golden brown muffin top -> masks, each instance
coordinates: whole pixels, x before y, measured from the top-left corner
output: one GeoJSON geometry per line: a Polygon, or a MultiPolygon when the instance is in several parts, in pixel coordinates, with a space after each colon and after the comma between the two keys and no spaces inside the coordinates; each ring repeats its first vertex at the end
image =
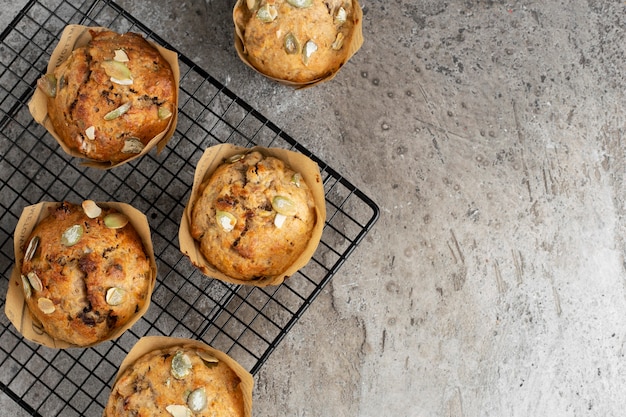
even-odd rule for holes
{"type": "Polygon", "coordinates": [[[244,416],[244,407],[243,394],[239,386],[241,380],[226,363],[215,358],[207,351],[191,346],[175,346],[168,348],[155,350],[141,357],[126,369],[117,380],[113,387],[103,417],[140,416],[153,416],[160,415],[178,417],[237,417],[244,416]]]}
{"type": "MultiPolygon", "coordinates": [[[[98,216],[90,218],[80,205],[64,202],[37,224],[26,242],[25,255],[21,270],[26,302],[33,318],[51,337],[80,346],[90,345],[105,339],[115,330],[125,325],[141,308],[150,296],[149,291],[152,275],[149,259],[139,236],[126,216],[112,209],[102,208],[98,216]]],[[[93,216],[97,213],[96,208],[86,210],[93,216]]]]}
{"type": "Polygon", "coordinates": [[[139,34],[131,33],[120,34],[110,31],[90,31],[92,39],[88,44],[73,51],[69,58],[56,68],[53,74],[42,77],[40,84],[48,96],[48,114],[56,132],[68,147],[96,161],[119,162],[141,152],[151,139],[167,129],[176,105],[176,87],[173,73],[169,64],[152,45],[139,34]]]}
{"type": "Polygon", "coordinates": [[[311,191],[299,173],[294,171],[279,159],[256,151],[236,156],[217,168],[202,186],[201,194],[193,204],[191,220],[191,234],[200,244],[200,249],[207,261],[229,277],[242,280],[253,280],[279,275],[295,262],[307,246],[316,222],[315,204],[311,191]]]}
{"type": "Polygon", "coordinates": [[[337,71],[347,61],[348,49],[354,25],[352,18],[352,0],[251,0],[241,2],[241,7],[234,9],[235,23],[242,30],[244,50],[251,64],[261,72],[273,78],[301,83],[319,80],[337,71]]]}

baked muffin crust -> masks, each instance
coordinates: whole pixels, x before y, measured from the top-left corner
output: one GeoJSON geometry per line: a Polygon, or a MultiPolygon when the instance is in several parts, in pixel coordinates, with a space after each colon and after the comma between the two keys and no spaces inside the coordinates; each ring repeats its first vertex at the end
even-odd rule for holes
{"type": "Polygon", "coordinates": [[[106,30],[101,31],[89,30],[92,38],[87,45],[78,48],[50,74],[43,76],[39,84],[47,95],[48,114],[55,131],[69,148],[94,161],[117,163],[140,153],[150,140],[167,129],[176,105],[176,87],[173,73],[169,64],[152,45],[139,34],[131,33],[120,34],[106,30]]]}
{"type": "Polygon", "coordinates": [[[253,1],[240,1],[234,10],[235,23],[241,31],[244,50],[250,64],[262,73],[277,79],[298,83],[314,82],[335,73],[347,61],[354,25],[352,0],[255,0],[253,1]]]}
{"type": "Polygon", "coordinates": [[[313,228],[316,223],[315,203],[311,191],[300,175],[278,158],[263,155],[259,150],[248,153],[237,155],[218,167],[202,185],[199,196],[192,206],[191,217],[191,236],[199,242],[200,250],[208,262],[224,274],[234,279],[250,281],[279,275],[295,262],[305,249],[311,237],[313,228]]]}
{"type": "Polygon", "coordinates": [[[144,355],[124,370],[114,385],[104,412],[104,417],[139,416],[183,416],[192,415],[196,417],[237,417],[244,416],[244,405],[243,394],[239,386],[240,380],[236,374],[226,363],[215,358],[208,352],[193,346],[182,345],[155,350],[144,355]]]}
{"type": "Polygon", "coordinates": [[[55,339],[79,346],[91,345],[106,339],[116,330],[126,325],[148,300],[152,274],[149,260],[140,237],[124,215],[111,209],[103,208],[100,214],[93,218],[88,217],[80,205],[63,202],[36,225],[26,242],[25,255],[21,268],[21,273],[26,303],[34,321],[40,323],[43,330],[55,339]]]}

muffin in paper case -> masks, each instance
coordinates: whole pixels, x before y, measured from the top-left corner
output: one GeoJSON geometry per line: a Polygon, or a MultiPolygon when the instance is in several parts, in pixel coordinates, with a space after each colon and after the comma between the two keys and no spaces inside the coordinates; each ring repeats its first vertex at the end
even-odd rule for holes
{"type": "Polygon", "coordinates": [[[15,263],[7,291],[5,313],[18,332],[27,339],[47,347],[59,349],[94,346],[104,341],[116,339],[137,322],[148,309],[157,274],[157,270],[148,221],[144,214],[127,204],[116,202],[94,202],[86,199],[82,204],[43,202],[25,207],[16,226],[14,240],[15,263]],[[83,222],[70,227],[60,226],[57,231],[53,222],[63,223],[63,217],[72,221],[78,213],[69,210],[69,206],[82,207],[86,215],[83,222]],[[115,242],[110,237],[119,233],[131,240],[123,240],[137,250],[115,249],[115,242]],[[88,229],[100,230],[100,224],[113,230],[105,241],[88,229]],[[33,233],[42,222],[47,222],[41,237],[33,233]],[[139,266],[138,275],[129,276],[125,271],[125,264],[130,271],[139,266]],[[55,333],[56,337],[46,332],[46,328],[55,333]],[[45,327],[39,317],[47,321],[45,327]],[[31,314],[31,308],[38,308],[31,314]],[[47,255],[42,257],[43,250],[47,255]]]}
{"type": "Polygon", "coordinates": [[[245,148],[227,144],[207,148],[197,165],[190,197],[184,211],[179,230],[180,250],[206,275],[229,283],[259,286],[278,285],[295,273],[309,262],[320,242],[326,217],[326,207],[324,189],[318,165],[302,153],[284,149],[259,147],[245,148]],[[310,194],[305,203],[293,197],[293,212],[285,211],[280,206],[295,195],[289,192],[307,190],[310,194]],[[304,216],[310,216],[313,222],[308,240],[300,224],[292,228],[292,223],[303,223],[304,216]],[[224,169],[229,170],[231,165],[237,172],[233,180],[215,181],[217,170],[219,179],[224,178],[224,169]],[[284,177],[274,177],[273,163],[278,164],[276,170],[284,177]],[[199,224],[208,230],[207,236],[200,236],[205,231],[197,229],[199,224]],[[206,245],[213,242],[217,248],[206,249],[206,245]],[[293,235],[285,235],[287,231],[295,231],[293,235]],[[210,200],[206,198],[207,193],[211,194],[210,200]],[[286,236],[286,241],[280,240],[286,236]]]}
{"type": "Polygon", "coordinates": [[[46,72],[38,81],[38,85],[29,104],[29,109],[35,121],[44,126],[66,153],[81,160],[84,165],[104,169],[108,169],[136,159],[149,152],[154,147],[160,152],[174,133],[177,124],[179,79],[180,75],[177,53],[145,39],[139,34],[129,32],[122,35],[106,28],[77,25],[68,25],[64,29],[60,40],[52,53],[46,72]]]}
{"type": "Polygon", "coordinates": [[[161,336],[146,336],[138,340],[120,366],[102,417],[126,416],[130,413],[141,411],[147,415],[166,415],[186,417],[190,416],[207,417],[252,417],[252,394],[254,381],[252,375],[247,371],[229,355],[198,340],[161,336]]]}
{"type": "Polygon", "coordinates": [[[297,88],[311,87],[325,81],[331,80],[363,44],[362,23],[363,13],[357,0],[238,0],[233,9],[233,18],[235,29],[235,48],[241,60],[256,71],[278,82],[297,88]]]}

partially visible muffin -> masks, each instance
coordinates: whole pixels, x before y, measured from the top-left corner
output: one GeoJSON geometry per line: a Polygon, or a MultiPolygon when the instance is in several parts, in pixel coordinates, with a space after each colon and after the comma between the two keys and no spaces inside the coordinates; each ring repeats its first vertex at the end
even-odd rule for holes
{"type": "Polygon", "coordinates": [[[316,221],[315,202],[311,191],[301,175],[276,157],[265,155],[258,151],[234,155],[218,167],[202,185],[198,198],[192,205],[190,222],[192,237],[199,242],[200,251],[208,262],[227,276],[238,280],[251,281],[280,275],[301,255],[309,243],[316,221]]]}
{"type": "Polygon", "coordinates": [[[92,345],[106,339],[118,329],[124,327],[149,300],[152,274],[149,258],[139,235],[123,213],[107,208],[102,208],[91,201],[86,201],[83,206],[66,202],[60,204],[36,225],[25,244],[21,273],[25,301],[33,318],[50,337],[78,346],[92,345]]]}
{"type": "Polygon", "coordinates": [[[104,417],[140,416],[155,416],[236,417],[244,416],[244,400],[239,377],[225,362],[219,360],[205,350],[189,345],[181,345],[155,350],[143,355],[127,368],[118,378],[113,387],[104,412],[104,417]]]}
{"type": "Polygon", "coordinates": [[[323,79],[338,71],[349,58],[350,46],[356,25],[354,6],[357,2],[350,0],[239,0],[233,11],[233,17],[243,46],[245,57],[252,66],[262,73],[273,78],[298,83],[308,83],[323,79]]]}
{"type": "Polygon", "coordinates": [[[91,41],[76,50],[51,73],[43,76],[37,84],[46,93],[48,114],[54,130],[68,148],[94,161],[117,163],[140,153],[153,138],[167,129],[177,104],[177,93],[173,71],[169,64],[160,54],[157,49],[140,35],[135,33],[120,34],[107,30],[100,31],[90,30],[91,41]]]}

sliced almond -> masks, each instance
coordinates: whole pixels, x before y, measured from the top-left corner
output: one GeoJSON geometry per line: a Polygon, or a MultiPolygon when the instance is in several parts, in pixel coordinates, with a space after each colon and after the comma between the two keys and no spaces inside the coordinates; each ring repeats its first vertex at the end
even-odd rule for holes
{"type": "Polygon", "coordinates": [[[37,274],[33,271],[32,271],[27,274],[27,278],[32,288],[36,291],[42,291],[43,287],[42,283],[40,279],[37,274]]]}
{"type": "Polygon", "coordinates": [[[42,297],[38,299],[38,306],[43,313],[46,314],[51,314],[55,311],[55,307],[53,302],[49,299],[44,297],[42,297]]]}
{"type": "Polygon", "coordinates": [[[129,219],[126,215],[122,213],[117,212],[115,213],[110,213],[104,217],[104,222],[105,226],[111,229],[118,229],[123,227],[127,225],[129,221],[129,219]]]}
{"type": "Polygon", "coordinates": [[[344,24],[347,20],[347,14],[346,10],[342,7],[339,7],[334,17],[334,22],[336,25],[340,25],[344,24]]]}
{"type": "Polygon", "coordinates": [[[40,239],[38,236],[34,236],[30,241],[28,246],[25,252],[24,261],[26,262],[30,261],[33,257],[38,247],[40,239]]]}
{"type": "Polygon", "coordinates": [[[133,84],[133,79],[119,79],[114,77],[110,77],[110,81],[117,84],[122,85],[128,86],[133,84]]]}
{"type": "Polygon", "coordinates": [[[187,406],[181,405],[170,405],[166,406],[166,411],[168,411],[172,416],[173,417],[192,417],[192,412],[187,406]]]}
{"type": "Polygon", "coordinates": [[[199,357],[206,363],[218,363],[219,361],[218,359],[213,356],[209,353],[203,350],[197,350],[196,352],[199,357]]]}
{"type": "Polygon", "coordinates": [[[82,206],[83,210],[88,217],[92,219],[97,217],[101,215],[102,211],[102,209],[92,200],[85,200],[82,202],[82,206]]]}
{"type": "Polygon", "coordinates": [[[121,49],[118,49],[114,51],[115,55],[113,59],[114,61],[121,62],[127,62],[130,60],[129,59],[125,51],[121,49]]]}
{"type": "Polygon", "coordinates": [[[90,126],[85,130],[85,134],[88,139],[93,140],[95,139],[95,126],[90,126]]]}
{"type": "Polygon", "coordinates": [[[287,216],[284,215],[280,213],[277,213],[274,219],[274,223],[275,227],[280,228],[282,227],[287,217],[287,216]]]}
{"type": "Polygon", "coordinates": [[[123,147],[121,151],[123,153],[128,153],[137,154],[141,153],[144,148],[144,144],[137,138],[134,137],[126,139],[123,147]]]}

